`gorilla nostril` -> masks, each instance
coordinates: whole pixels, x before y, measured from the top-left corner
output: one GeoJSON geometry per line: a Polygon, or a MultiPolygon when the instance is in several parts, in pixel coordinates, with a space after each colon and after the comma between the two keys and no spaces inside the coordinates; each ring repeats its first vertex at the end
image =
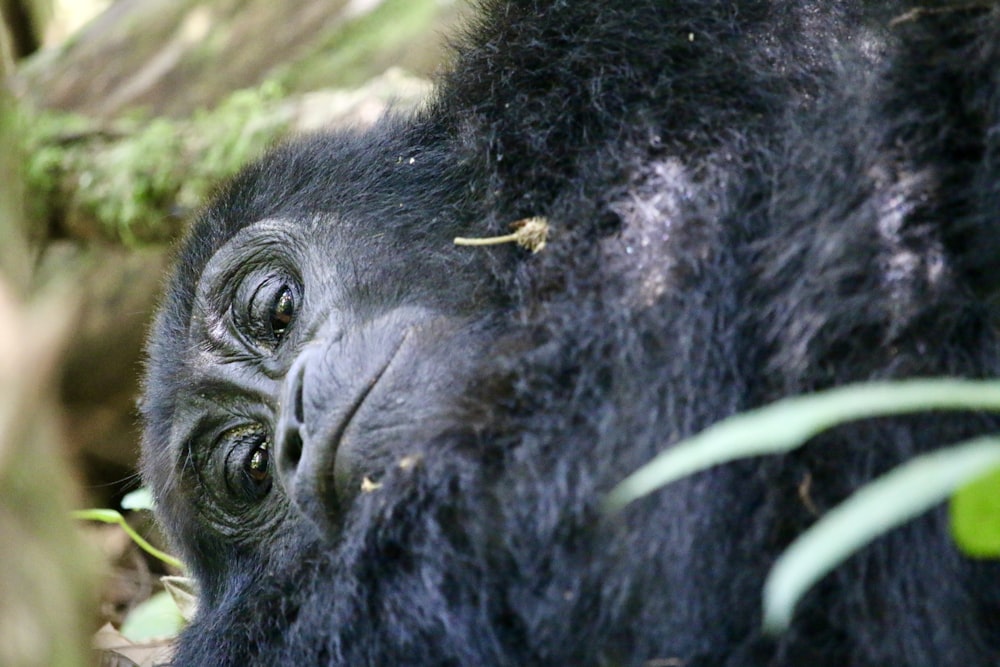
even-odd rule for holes
{"type": "Polygon", "coordinates": [[[303,446],[301,437],[298,430],[293,430],[285,434],[282,456],[289,467],[297,467],[301,459],[303,446]]]}
{"type": "Polygon", "coordinates": [[[279,421],[277,437],[277,461],[279,475],[286,487],[291,485],[297,473],[303,454],[304,447],[301,432],[302,425],[300,421],[295,419],[289,415],[283,415],[279,421]]]}
{"type": "Polygon", "coordinates": [[[279,473],[286,487],[293,485],[304,451],[303,431],[305,427],[304,404],[304,385],[307,353],[301,355],[293,364],[287,375],[283,390],[277,432],[277,452],[279,473]]]}
{"type": "Polygon", "coordinates": [[[293,407],[293,415],[296,422],[300,425],[304,423],[303,394],[303,382],[304,366],[299,366],[297,377],[294,378],[293,407]]]}

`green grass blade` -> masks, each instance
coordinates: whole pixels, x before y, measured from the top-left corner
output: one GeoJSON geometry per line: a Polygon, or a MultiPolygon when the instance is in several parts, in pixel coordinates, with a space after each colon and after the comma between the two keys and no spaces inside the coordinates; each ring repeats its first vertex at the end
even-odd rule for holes
{"type": "Polygon", "coordinates": [[[610,512],[618,511],[630,502],[678,479],[713,466],[746,457],[787,452],[801,445],[816,434],[843,422],[872,417],[936,410],[979,410],[1000,411],[1000,382],[951,379],[923,379],[892,382],[865,383],[832,389],[809,395],[787,398],[762,408],[730,417],[671,447],[617,485],[607,497],[605,507],[610,512]]]}
{"type": "Polygon", "coordinates": [[[180,560],[156,548],[148,542],[132,528],[121,514],[115,510],[97,508],[71,512],[72,517],[79,520],[90,520],[119,525],[139,547],[157,559],[182,571],[187,571],[180,560]]]}
{"type": "Polygon", "coordinates": [[[1000,466],[1000,437],[989,435],[912,459],[862,488],[826,514],[792,543],[776,561],[764,586],[764,631],[773,635],[787,629],[798,601],[811,586],[858,550],[882,534],[918,516],[949,497],[958,487],[979,477],[1000,466]]]}

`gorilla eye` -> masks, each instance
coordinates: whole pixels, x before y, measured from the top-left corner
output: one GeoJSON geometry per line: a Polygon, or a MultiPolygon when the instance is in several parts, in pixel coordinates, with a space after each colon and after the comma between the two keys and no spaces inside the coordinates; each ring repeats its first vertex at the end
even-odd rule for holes
{"type": "Polygon", "coordinates": [[[249,425],[235,428],[223,435],[224,446],[227,450],[225,458],[225,483],[228,490],[236,499],[246,502],[255,502],[265,498],[272,486],[272,474],[270,456],[271,444],[270,437],[260,425],[249,425]]]}
{"type": "Polygon", "coordinates": [[[299,293],[298,286],[286,276],[270,276],[259,283],[247,302],[247,330],[255,341],[262,343],[269,347],[276,347],[282,340],[292,324],[297,312],[297,304],[299,293]]]}
{"type": "Polygon", "coordinates": [[[253,482],[258,483],[266,482],[269,478],[269,466],[270,462],[269,455],[269,446],[266,440],[255,448],[245,466],[247,474],[253,482]]]}
{"type": "Polygon", "coordinates": [[[290,289],[285,287],[278,296],[271,308],[270,326],[272,334],[278,337],[282,336],[292,320],[295,306],[294,302],[294,298],[290,289]]]}

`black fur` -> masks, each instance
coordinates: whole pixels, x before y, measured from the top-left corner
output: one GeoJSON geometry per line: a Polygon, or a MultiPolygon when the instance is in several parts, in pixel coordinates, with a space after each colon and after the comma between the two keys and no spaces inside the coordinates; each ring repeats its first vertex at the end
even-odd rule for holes
{"type": "MultiPolygon", "coordinates": [[[[921,452],[997,428],[996,419],[969,415],[872,420],[835,429],[796,454],[730,464],[676,483],[607,520],[600,517],[601,499],[612,486],[670,444],[736,412],[789,395],[860,380],[936,375],[994,377],[1000,369],[994,305],[1000,221],[1000,3],[816,1],[488,0],[457,49],[457,61],[427,108],[411,118],[388,118],[366,133],[317,137],[280,149],[242,174],[208,210],[189,236],[151,338],[145,398],[145,468],[164,521],[202,584],[202,609],[180,643],[177,664],[483,665],[980,666],[1000,661],[1000,567],[963,558],[950,541],[943,508],[881,538],[821,582],[801,603],[791,630],[773,642],[759,636],[761,583],[778,553],[820,514],[874,476],[921,452]],[[203,270],[240,230],[263,219],[279,220],[292,245],[310,245],[338,275],[348,263],[352,272],[333,309],[363,323],[398,304],[448,315],[443,344],[428,342],[410,362],[422,384],[405,397],[404,437],[386,436],[359,469],[382,485],[345,500],[304,492],[284,434],[277,434],[282,480],[260,504],[218,510],[200,467],[213,443],[185,437],[192,402],[222,413],[251,413],[274,431],[289,409],[289,368],[307,344],[292,336],[286,356],[228,359],[226,380],[210,382],[212,342],[194,338],[203,270]],[[551,239],[543,252],[452,247],[451,236],[505,233],[510,222],[532,216],[548,218],[551,239]],[[434,370],[454,372],[453,389],[434,370]]],[[[306,306],[315,309],[317,298],[306,280],[306,306]]]]}

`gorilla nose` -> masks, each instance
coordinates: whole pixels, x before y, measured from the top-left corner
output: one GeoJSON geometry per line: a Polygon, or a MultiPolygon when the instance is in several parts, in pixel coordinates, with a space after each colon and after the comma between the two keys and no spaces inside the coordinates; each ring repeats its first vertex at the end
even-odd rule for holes
{"type": "MultiPolygon", "coordinates": [[[[301,349],[290,366],[281,388],[274,438],[275,455],[278,481],[297,508],[323,532],[329,535],[339,525],[343,512],[361,492],[363,479],[384,469],[388,454],[383,444],[414,418],[403,409],[409,404],[393,393],[400,385],[398,366],[405,366],[409,340],[416,321],[429,318],[422,310],[398,309],[363,325],[354,326],[348,333],[334,322],[301,349]],[[395,371],[389,369],[397,358],[402,358],[395,371]]],[[[427,385],[409,374],[402,388],[427,385]]],[[[411,425],[408,430],[414,434],[420,429],[411,425]]]]}
{"type": "Polygon", "coordinates": [[[286,376],[282,393],[275,437],[278,477],[286,492],[304,514],[322,526],[327,518],[327,513],[337,504],[330,474],[322,474],[332,468],[332,453],[325,447],[310,446],[310,433],[306,415],[310,369],[314,370],[321,364],[324,351],[323,346],[313,343],[300,352],[286,376]]]}
{"type": "Polygon", "coordinates": [[[279,475],[286,487],[294,487],[295,479],[302,456],[302,432],[304,428],[303,399],[303,386],[305,370],[312,350],[308,349],[298,356],[286,377],[280,404],[280,411],[276,439],[279,475]]]}

